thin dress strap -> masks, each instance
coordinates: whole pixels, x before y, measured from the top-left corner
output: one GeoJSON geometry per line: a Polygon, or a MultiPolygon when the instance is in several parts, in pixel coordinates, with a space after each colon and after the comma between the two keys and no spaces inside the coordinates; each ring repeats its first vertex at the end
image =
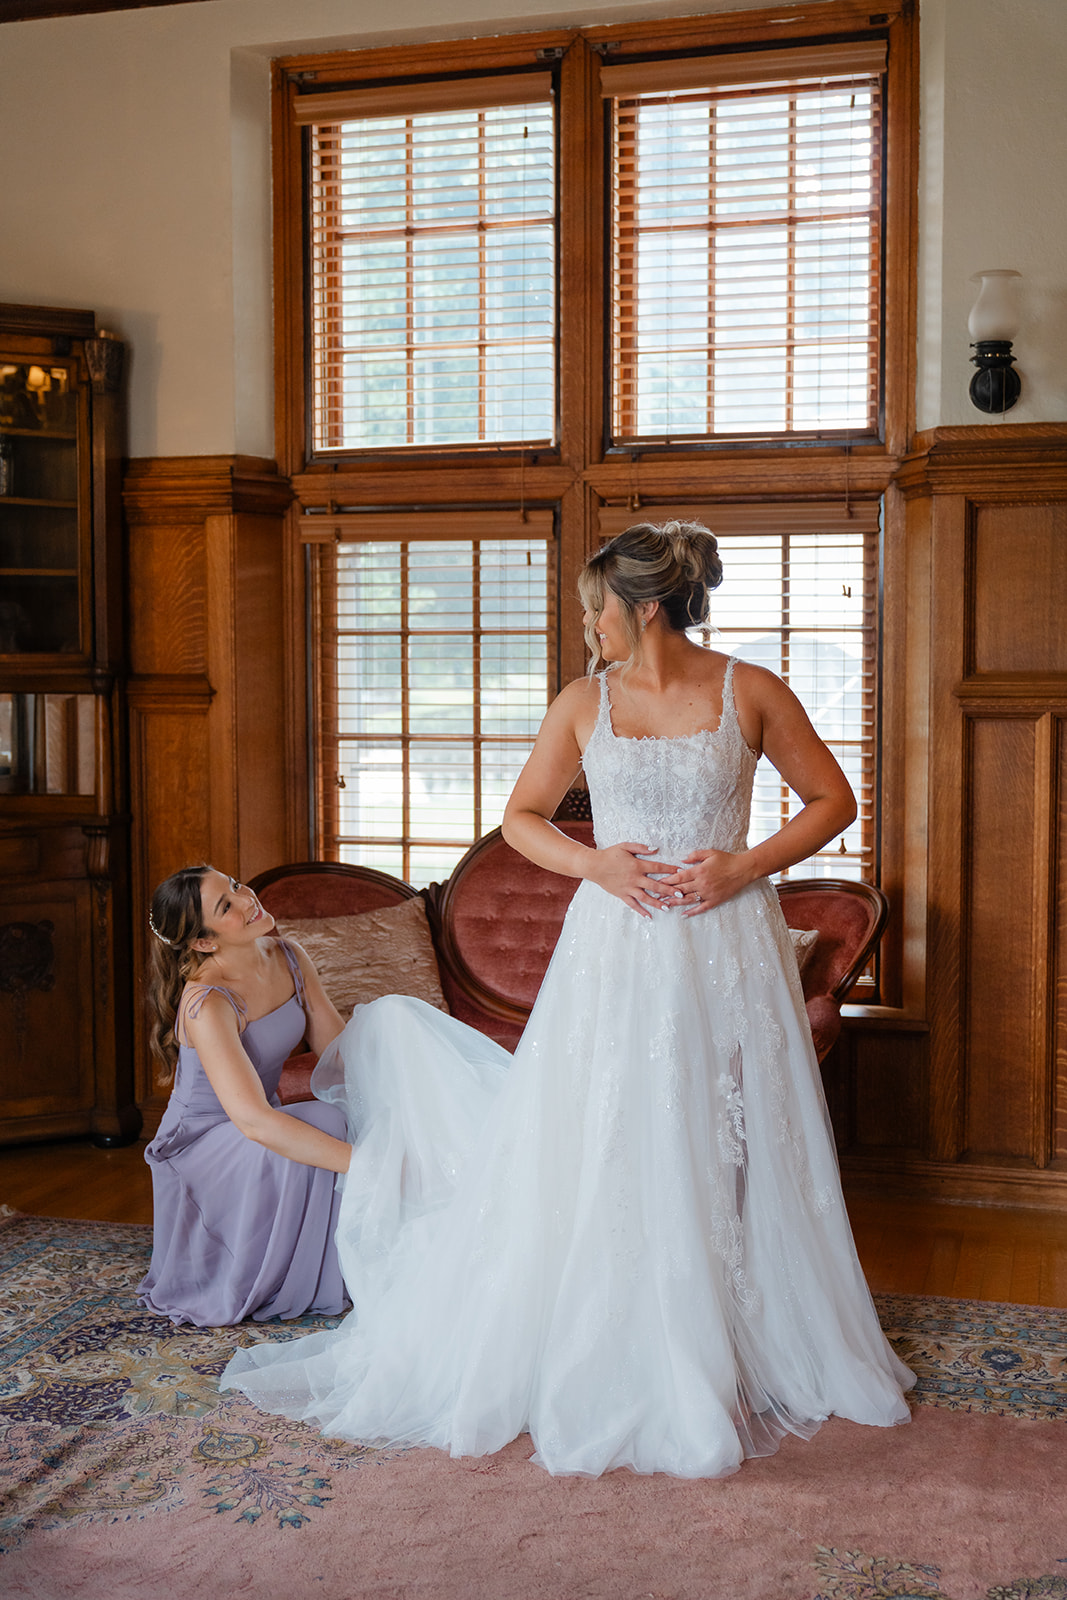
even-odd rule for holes
{"type": "Polygon", "coordinates": [[[752,750],[740,726],[733,690],[733,674],[739,658],[730,655],[728,659],[723,685],[723,709],[720,727],[726,726],[739,743],[743,751],[758,762],[761,752],[752,750]]]}
{"type": "Polygon", "coordinates": [[[208,995],[212,993],[219,993],[229,1002],[237,1018],[239,1031],[243,1031],[247,1021],[247,1009],[240,997],[224,986],[207,984],[201,985],[186,985],[180,1000],[173,1031],[176,1041],[181,1044],[180,1032],[188,1020],[196,1020],[208,995]],[[190,993],[195,987],[196,993],[190,993]]]}
{"type": "Polygon", "coordinates": [[[607,733],[613,735],[611,705],[608,684],[609,673],[615,669],[613,665],[604,668],[597,676],[600,686],[600,694],[597,725],[602,726],[607,733]]]}
{"type": "Polygon", "coordinates": [[[304,978],[296,952],[290,942],[282,936],[278,936],[276,942],[284,954],[290,974],[293,980],[297,999],[302,1008],[306,1010],[304,978]]]}
{"type": "Polygon", "coordinates": [[[597,719],[582,754],[583,766],[585,753],[598,737],[612,737],[610,704],[607,687],[607,674],[610,668],[605,668],[595,675],[599,685],[599,703],[597,719]]]}
{"type": "Polygon", "coordinates": [[[737,658],[731,655],[727,661],[724,677],[722,695],[722,714],[721,723],[726,723],[728,719],[735,727],[739,727],[733,693],[733,674],[737,658]]]}

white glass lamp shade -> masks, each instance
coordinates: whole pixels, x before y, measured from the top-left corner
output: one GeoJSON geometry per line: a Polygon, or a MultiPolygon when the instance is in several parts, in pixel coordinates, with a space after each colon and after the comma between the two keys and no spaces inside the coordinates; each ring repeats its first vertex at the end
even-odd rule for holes
{"type": "Polygon", "coordinates": [[[1011,340],[1017,331],[1019,320],[1016,296],[1016,282],[1022,275],[1014,269],[988,269],[972,276],[969,281],[980,286],[978,294],[968,319],[968,328],[972,341],[996,340],[1000,341],[1011,340]]]}

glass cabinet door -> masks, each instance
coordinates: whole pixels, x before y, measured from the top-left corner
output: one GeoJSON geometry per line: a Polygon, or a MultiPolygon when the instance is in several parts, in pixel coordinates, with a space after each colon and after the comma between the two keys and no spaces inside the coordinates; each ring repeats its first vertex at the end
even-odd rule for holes
{"type": "Polygon", "coordinates": [[[79,445],[77,368],[75,362],[42,356],[40,364],[24,357],[6,360],[0,351],[0,655],[70,655],[84,652],[83,627],[79,445]]]}

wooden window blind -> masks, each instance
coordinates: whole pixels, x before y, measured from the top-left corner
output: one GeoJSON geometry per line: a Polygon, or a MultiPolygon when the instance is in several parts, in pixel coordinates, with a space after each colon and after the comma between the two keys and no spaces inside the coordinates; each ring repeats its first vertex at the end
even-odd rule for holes
{"type": "Polygon", "coordinates": [[[554,442],[556,425],[556,225],[554,112],[549,74],[537,73],[315,95],[297,101],[297,123],[310,129],[311,421],[313,452],[469,445],[554,442]]]}
{"type": "MultiPolygon", "coordinates": [[[[674,518],[701,522],[716,534],[723,562],[724,582],[712,595],[712,628],[699,634],[705,644],[771,669],[789,683],[848,776],[858,799],[859,817],[844,835],[782,876],[821,876],[874,879],[875,867],[877,578],[880,507],[875,502],[774,504],[755,505],[642,505],[639,519],[658,523],[674,518]]],[[[757,767],[749,842],[756,843],[782,827],[802,804],[764,757],[757,767]]],[[[599,514],[602,537],[610,538],[638,519],[632,509],[606,505],[599,514]]]]}
{"type": "Polygon", "coordinates": [[[309,545],[319,763],[321,856],[373,866],[419,885],[445,878],[472,841],[497,824],[547,707],[554,645],[555,545],[551,512],[389,513],[302,517],[301,534],[309,545]]]}
{"type": "Polygon", "coordinates": [[[885,44],[867,43],[605,66],[601,79],[612,122],[612,277],[611,426],[614,444],[779,437],[876,436],[879,432],[882,256],[882,96],[885,44]]]}

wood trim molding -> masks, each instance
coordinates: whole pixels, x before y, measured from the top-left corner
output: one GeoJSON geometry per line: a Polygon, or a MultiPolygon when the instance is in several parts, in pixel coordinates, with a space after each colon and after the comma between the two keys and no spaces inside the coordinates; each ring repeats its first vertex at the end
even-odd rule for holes
{"type": "MultiPolygon", "coordinates": [[[[97,324],[95,312],[51,307],[38,307],[4,302],[0,304],[0,318],[6,330],[13,334],[21,332],[39,336],[45,327],[50,337],[65,336],[81,339],[95,338],[97,324]]],[[[4,0],[0,0],[0,22],[15,19],[4,16],[4,0]]]]}
{"type": "MultiPolygon", "coordinates": [[[[778,450],[739,452],[712,449],[682,457],[644,451],[626,452],[579,470],[557,461],[535,460],[526,466],[522,479],[526,505],[554,504],[576,485],[585,486],[601,500],[745,500],[762,501],[766,498],[868,500],[879,497],[892,481],[899,462],[879,449],[873,451],[828,449],[817,454],[778,450]]],[[[408,505],[415,503],[515,503],[516,470],[489,459],[473,473],[469,465],[431,465],[424,460],[376,458],[365,463],[356,461],[297,473],[292,478],[293,493],[303,508],[408,505]]]]}
{"type": "Polygon", "coordinates": [[[190,523],[237,512],[281,516],[293,500],[288,480],[279,474],[275,461],[238,455],[185,457],[141,458],[130,461],[122,488],[127,524],[190,523]]]}
{"type": "Polygon", "coordinates": [[[916,435],[894,479],[901,493],[909,500],[925,495],[962,494],[973,500],[1008,501],[1022,498],[1031,504],[1046,499],[1062,499],[1067,492],[1067,423],[1052,422],[1036,424],[1002,424],[936,428],[916,435]]]}
{"type": "Polygon", "coordinates": [[[312,92],[321,92],[329,86],[350,82],[371,83],[381,79],[402,79],[415,75],[487,71],[536,64],[543,50],[564,54],[579,35],[575,28],[442,40],[406,46],[385,46],[375,49],[332,52],[321,51],[279,58],[275,66],[283,79],[303,84],[312,92]]]}
{"type": "Polygon", "coordinates": [[[845,1152],[841,1156],[842,1179],[847,1194],[884,1194],[912,1199],[934,1199],[1064,1211],[1067,1207],[1067,1171],[960,1162],[946,1163],[889,1154],[873,1157],[845,1152]]]}
{"type": "Polygon", "coordinates": [[[1067,674],[1051,673],[1019,673],[1012,675],[976,674],[954,686],[952,692],[967,712],[978,715],[999,716],[1040,717],[1050,711],[1060,715],[1067,715],[1067,674]]]}
{"type": "Polygon", "coordinates": [[[131,711],[141,712],[162,711],[191,714],[206,714],[216,690],[206,676],[187,674],[146,674],[129,679],[127,699],[131,711]]]}

